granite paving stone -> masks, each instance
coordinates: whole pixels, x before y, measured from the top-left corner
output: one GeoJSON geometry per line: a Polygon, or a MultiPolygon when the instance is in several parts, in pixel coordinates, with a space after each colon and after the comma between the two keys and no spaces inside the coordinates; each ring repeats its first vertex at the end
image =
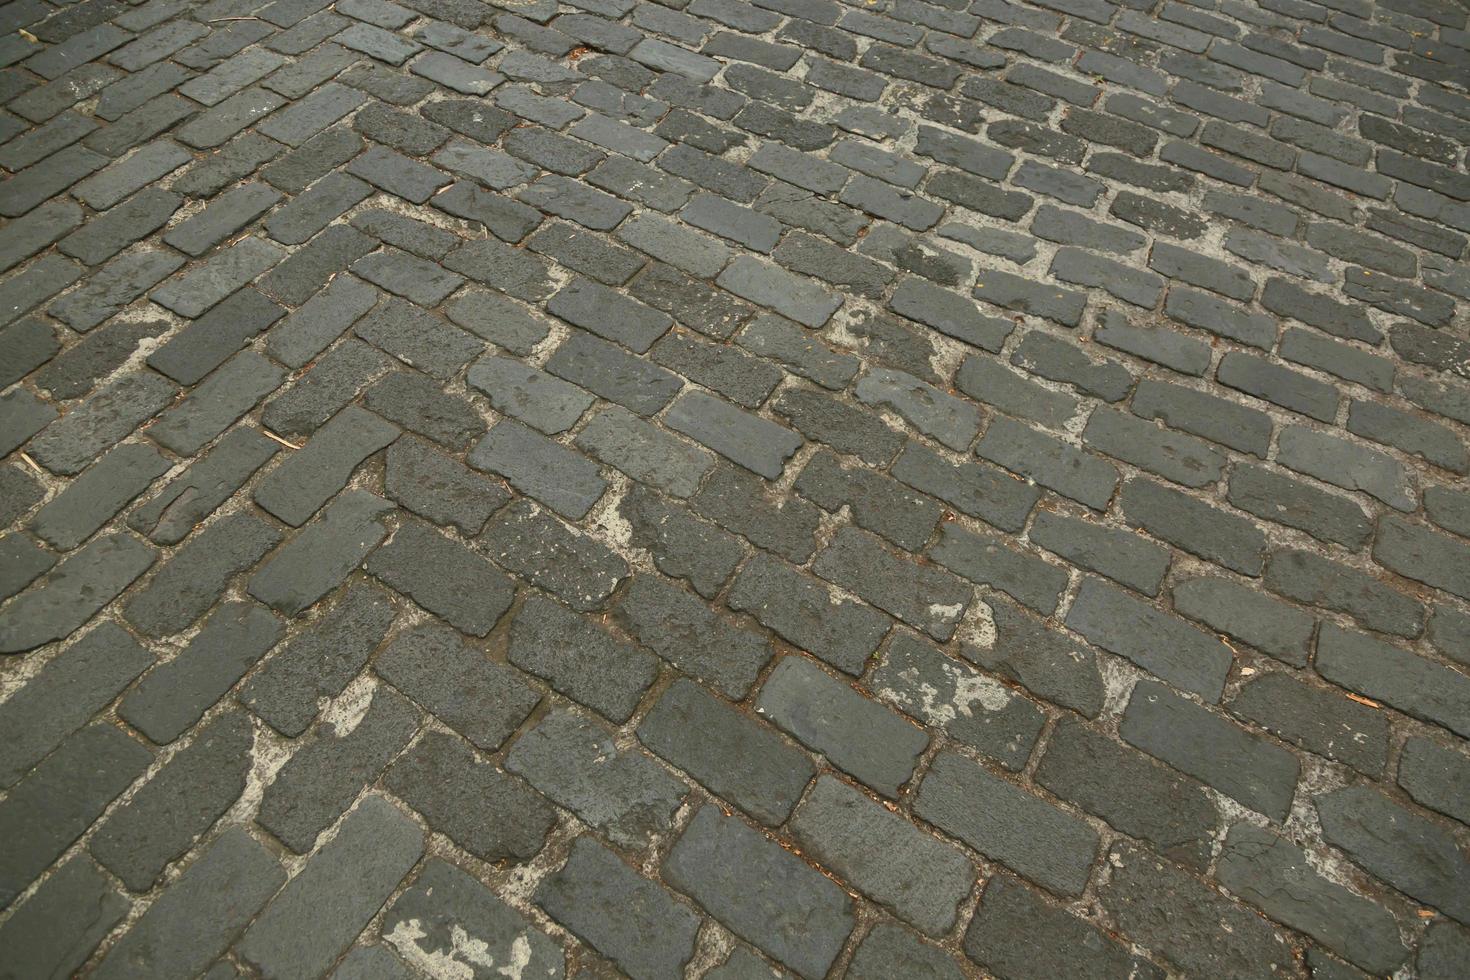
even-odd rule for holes
{"type": "Polygon", "coordinates": [[[272,0],[14,0],[0,24],[0,835],[0,974],[22,976],[754,978],[1457,977],[1470,973],[1470,867],[1470,494],[1470,18],[1451,0],[888,0],[272,0]]]}

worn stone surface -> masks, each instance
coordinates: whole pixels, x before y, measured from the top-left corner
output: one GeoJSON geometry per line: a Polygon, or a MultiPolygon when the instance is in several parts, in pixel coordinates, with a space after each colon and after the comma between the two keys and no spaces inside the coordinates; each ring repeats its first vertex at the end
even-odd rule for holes
{"type": "Polygon", "coordinates": [[[673,885],[704,905],[721,923],[805,977],[824,975],[853,926],[852,903],[842,890],[796,857],[733,817],[723,816],[717,808],[706,806],[697,814],[669,856],[665,873],[673,885]]]}
{"type": "Polygon", "coordinates": [[[822,776],[792,819],[792,832],[807,852],[877,901],[925,932],[937,936],[947,931],[955,919],[956,905],[969,893],[975,870],[959,851],[934,839],[835,778],[822,776]]]}
{"type": "Polygon", "coordinates": [[[387,909],[382,924],[383,942],[394,949],[407,962],[430,970],[446,962],[459,974],[479,979],[503,976],[498,969],[534,969],[536,975],[558,980],[565,975],[565,954],[550,938],[532,926],[527,919],[466,872],[440,859],[428,861],[411,886],[387,909]]]}
{"type": "Polygon", "coordinates": [[[1463,890],[1470,738],[1470,275],[1470,19],[1454,1],[762,0],[246,0],[17,2],[0,12],[0,768],[5,834],[0,973],[30,976],[824,976],[1459,976],[1469,972],[1463,890]],[[405,846],[349,845],[366,807],[403,829],[405,846]]]}

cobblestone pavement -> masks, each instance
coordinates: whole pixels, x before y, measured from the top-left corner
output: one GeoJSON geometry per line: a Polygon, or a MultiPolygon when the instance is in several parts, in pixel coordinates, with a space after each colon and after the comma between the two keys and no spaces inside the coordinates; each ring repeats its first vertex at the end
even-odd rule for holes
{"type": "Polygon", "coordinates": [[[1470,267],[1470,32],[1451,0],[871,0],[212,0],[13,0],[0,10],[0,271],[0,877],[0,976],[13,977],[663,978],[1254,977],[1470,977],[1470,267]]]}

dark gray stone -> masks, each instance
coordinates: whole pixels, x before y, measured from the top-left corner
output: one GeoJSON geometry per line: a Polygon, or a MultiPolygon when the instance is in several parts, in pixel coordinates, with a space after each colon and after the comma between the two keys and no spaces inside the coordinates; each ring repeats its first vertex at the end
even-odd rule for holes
{"type": "Polygon", "coordinates": [[[1200,557],[1246,575],[1257,576],[1261,574],[1266,537],[1262,529],[1252,522],[1198,500],[1177,490],[1143,479],[1134,479],[1125,484],[1119,500],[1128,523],[1144,528],[1158,537],[1200,557]]]}
{"type": "Polygon", "coordinates": [[[383,780],[386,787],[424,816],[429,825],[481,860],[491,862],[528,859],[539,851],[556,819],[555,809],[523,785],[478,756],[466,743],[450,735],[430,731],[393,764],[383,780]]]}
{"type": "Polygon", "coordinates": [[[1380,522],[1378,534],[1374,544],[1373,555],[1380,564],[1404,576],[1464,598],[1470,597],[1470,546],[1457,539],[1405,521],[1395,516],[1385,516],[1380,522]]]}
{"type": "Polygon", "coordinates": [[[0,706],[0,721],[12,735],[0,746],[0,785],[10,788],[59,744],[115,698],[120,691],[153,662],[152,656],[118,625],[104,622],[45,666],[0,706]]]}
{"type": "Polygon", "coordinates": [[[875,367],[860,381],[854,391],[860,401],[876,408],[897,412],[922,432],[931,436],[950,448],[959,451],[966,450],[980,427],[980,415],[978,408],[904,372],[875,367]]]}
{"type": "Polygon", "coordinates": [[[1040,490],[1012,477],[995,467],[968,462],[955,464],[918,442],[909,442],[891,470],[895,477],[916,489],[945,501],[963,513],[978,517],[1003,530],[1015,532],[1025,525],[1027,515],[1040,496],[1040,490]]]}
{"type": "Polygon", "coordinates": [[[741,410],[703,392],[692,391],[680,396],[665,416],[666,424],[706,445],[738,464],[768,479],[780,477],[785,461],[800,447],[800,437],[781,426],[741,410]]]}
{"type": "Polygon", "coordinates": [[[1007,687],[946,656],[930,644],[902,630],[894,635],[880,664],[869,677],[868,686],[877,697],[892,704],[923,723],[939,729],[1011,770],[1023,769],[1044,724],[1044,715],[1030,702],[1013,694],[1007,687]]]}
{"type": "Polygon", "coordinates": [[[304,732],[315,717],[322,701],[335,697],[357,675],[382,640],[394,618],[395,610],[390,600],[379,591],[366,586],[351,587],[333,607],[291,639],[252,676],[236,697],[276,730],[291,738],[304,732]]]}
{"type": "Polygon", "coordinates": [[[411,739],[421,720],[417,708],[388,687],[374,689],[370,700],[353,726],[325,723],[302,742],[265,788],[255,821],[297,853],[312,851],[319,834],[339,817],[411,739]]]}
{"type": "Polygon", "coordinates": [[[147,978],[162,974],[199,975],[230,946],[269,898],[287,879],[276,858],[241,827],[232,827],[220,835],[148,909],[132,927],[107,953],[94,975],[109,978],[147,978]]]}
{"type": "Polygon", "coordinates": [[[60,866],[23,905],[16,909],[0,930],[0,958],[16,976],[60,979],[74,974],[101,941],[126,915],[130,905],[85,856],[78,856],[60,866]]]}
{"type": "Polygon", "coordinates": [[[129,622],[147,635],[162,636],[183,631],[216,603],[224,593],[230,580],[256,563],[281,540],[280,532],[246,509],[227,516],[203,530],[169,560],[144,589],[134,594],[126,603],[123,612],[129,622]]]}
{"type": "Polygon", "coordinates": [[[1196,777],[1243,804],[1280,822],[1289,812],[1300,767],[1299,761],[1290,753],[1214,715],[1156,683],[1142,680],[1135,686],[1119,732],[1125,740],[1186,773],[1196,777]]]}
{"type": "Polygon", "coordinates": [[[345,492],[253,574],[246,588],[251,595],[289,615],[295,615],[312,605],[341,583],[388,534],[380,521],[393,507],[367,491],[351,490],[345,492]]]}
{"type": "Polygon", "coordinates": [[[1302,849],[1266,830],[1246,824],[1236,824],[1225,839],[1217,873],[1222,884],[1243,900],[1258,906],[1272,918],[1309,935],[1356,964],[1375,973],[1393,972],[1409,956],[1398,935],[1398,926],[1393,916],[1379,905],[1327,879],[1314,869],[1302,849]]]}
{"type": "Polygon", "coordinates": [[[446,382],[474,357],[483,351],[483,342],[421,308],[395,298],[386,301],[354,325],[353,331],[360,338],[442,382],[446,382]]]}
{"type": "Polygon", "coordinates": [[[1153,950],[1175,968],[1188,972],[1225,970],[1233,974],[1265,976],[1295,969],[1295,956],[1284,933],[1262,918],[1190,875],[1132,844],[1118,844],[1108,856],[1115,869],[1100,890],[1101,905],[1113,915],[1123,934],[1153,950]]]}
{"type": "Polygon", "coordinates": [[[688,510],[664,501],[648,490],[634,486],[619,504],[619,513],[630,525],[630,543],[651,553],[655,566],[664,574],[685,579],[702,595],[708,598],[716,594],[746,554],[738,539],[716,527],[693,516],[688,510]]]}
{"type": "Polygon", "coordinates": [[[601,606],[628,572],[626,562],[599,541],[566,525],[523,499],[504,509],[489,525],[480,539],[481,546],[500,565],[528,579],[538,586],[552,592],[580,611],[590,611],[601,606]]]}
{"type": "Polygon", "coordinates": [[[177,657],[152,669],[122,700],[117,710],[121,717],[158,744],[168,744],[191,727],[280,639],[284,624],[262,606],[242,601],[223,604],[206,619],[201,629],[177,657]]]}
{"type": "Polygon", "coordinates": [[[90,852],[134,892],[146,892],[158,881],[167,865],[183,855],[244,791],[252,757],[253,736],[248,716],[236,710],[219,716],[194,735],[188,746],[170,759],[131,798],[104,821],[90,840],[90,852]]]}
{"type": "Polygon", "coordinates": [[[1470,823],[1470,757],[1451,748],[1447,748],[1425,738],[1412,737],[1406,742],[1400,758],[1397,781],[1418,803],[1466,823],[1470,823]]]}
{"type": "MultiPolygon", "coordinates": [[[[32,440],[28,453],[45,467],[62,475],[75,475],[163,408],[173,398],[176,388],[165,379],[145,370],[129,373],[107,385],[51,424],[46,424],[54,415],[54,409],[45,406],[44,417],[26,425],[26,437],[45,424],[45,430],[32,440]]],[[[8,432],[3,438],[6,444],[12,442],[8,432]]]]}
{"type": "Polygon", "coordinates": [[[1229,703],[1231,712],[1290,742],[1310,751],[1343,762],[1370,777],[1381,776],[1387,759],[1389,727],[1381,711],[1360,704],[1329,691],[1299,682],[1284,674],[1268,674],[1248,683],[1229,703]]]}
{"type": "Polygon", "coordinates": [[[1175,611],[1294,666],[1305,666],[1315,625],[1314,617],[1294,607],[1275,601],[1231,580],[1221,578],[1201,577],[1177,583],[1171,588],[1175,611]]]}
{"type": "Polygon", "coordinates": [[[411,887],[387,910],[382,923],[383,939],[408,961],[431,969],[433,964],[450,963],[469,980],[497,980],[501,969],[531,969],[537,977],[560,980],[565,976],[565,954],[558,944],[532,926],[528,920],[464,871],[437,858],[428,862],[411,887]],[[477,952],[472,956],[466,955],[466,943],[477,952]]]}
{"type": "Polygon", "coordinates": [[[1286,597],[1351,615],[1369,629],[1410,637],[1419,635],[1425,623],[1425,610],[1420,602],[1391,588],[1375,576],[1308,551],[1300,550],[1284,550],[1273,553],[1266,575],[1267,587],[1286,597]]]}
{"type": "Polygon", "coordinates": [[[928,743],[928,735],[894,713],[869,700],[799,656],[783,658],[765,682],[755,708],[757,714],[767,718],[812,749],[825,755],[831,763],[887,796],[896,798],[902,785],[907,782],[928,743]]]}
{"type": "Polygon", "coordinates": [[[1085,888],[1097,850],[1098,834],[1086,822],[1017,787],[952,751],[943,751],[935,758],[927,775],[923,778],[914,807],[917,815],[942,830],[952,834],[982,853],[1061,895],[1076,896],[1085,888]]]}
{"type": "Polygon", "coordinates": [[[1400,805],[1370,786],[1354,786],[1336,790],[1314,798],[1325,841],[1344,850],[1353,861],[1414,899],[1437,908],[1464,924],[1470,917],[1470,899],[1459,885],[1470,871],[1470,862],[1447,831],[1436,823],[1400,805]]]}
{"type": "Polygon", "coordinates": [[[1029,532],[1030,540],[1078,565],[1101,574],[1150,596],[1157,595],[1171,557],[1166,549],[1119,529],[1068,517],[1049,511],[1040,511],[1029,532]]]}
{"type": "Polygon", "coordinates": [[[874,536],[853,528],[842,528],[812,565],[813,572],[841,587],[849,589],[886,612],[942,641],[951,637],[971,598],[971,590],[956,577],[932,566],[918,564],[892,554],[874,536]]]}
{"type": "Polygon", "coordinates": [[[567,862],[538,886],[535,900],[550,916],[615,963],[631,978],[681,978],[685,964],[693,957],[700,920],[696,913],[673,898],[664,888],[640,876],[611,851],[584,836],[575,842],[567,862]]]}
{"type": "Polygon", "coordinates": [[[111,450],[69,484],[59,495],[53,498],[37,513],[30,526],[33,532],[59,550],[66,551],[76,547],[100,528],[169,468],[169,463],[152,448],[137,443],[122,445],[111,450]]]}
{"type": "Polygon", "coordinates": [[[683,770],[763,823],[773,826],[784,821],[816,770],[806,755],[772,729],[738,711],[691,682],[680,679],[670,686],[640,724],[637,731],[640,742],[671,764],[683,770]]]}
{"type": "Polygon", "coordinates": [[[964,950],[972,959],[1002,976],[1030,980],[1062,975],[1091,978],[1125,977],[1160,979],[1163,971],[1135,956],[1115,939],[1095,926],[1056,907],[1010,876],[997,875],[988,882],[975,916],[964,937],[964,950]]]}
{"type": "Polygon", "coordinates": [[[721,693],[733,699],[743,699],[772,655],[770,644],[756,632],[736,625],[716,615],[687,593],[653,576],[639,575],[619,602],[618,615],[631,634],[674,666],[708,683],[721,693]]]}
{"type": "Polygon", "coordinates": [[[10,843],[0,861],[0,902],[7,906],[76,841],[105,808],[151,765],[152,755],[144,746],[113,725],[101,721],[69,736],[59,748],[12,788],[0,807],[0,831],[10,843]]]}
{"type": "Polygon", "coordinates": [[[796,491],[831,513],[847,506],[858,525],[877,532],[904,549],[920,550],[929,540],[942,511],[937,503],[888,478],[859,467],[845,467],[830,451],[822,451],[810,460],[795,484],[796,491]]]}
{"type": "Polygon", "coordinates": [[[1117,483],[1118,474],[1112,464],[1082,452],[1056,438],[1038,432],[1016,421],[1003,417],[996,417],[976,447],[977,455],[1003,466],[1037,483],[1098,510],[1105,509],[1117,483]]]}
{"type": "Polygon", "coordinates": [[[514,585],[508,577],[473,551],[417,521],[405,521],[389,542],[378,549],[367,562],[367,571],[467,634],[475,636],[485,636],[510,607],[514,594],[514,585]]]}
{"type": "Polygon", "coordinates": [[[657,660],[653,655],[611,633],[596,622],[541,596],[532,596],[521,606],[511,626],[509,662],[547,681],[555,690],[619,723],[628,720],[657,675],[657,660]]]}
{"type": "Polygon", "coordinates": [[[320,358],[290,387],[267,402],[261,416],[262,424],[275,432],[285,435],[303,435],[311,433],[353,401],[361,390],[393,367],[393,361],[378,350],[353,338],[347,338],[320,358]]]}
{"type": "Polygon", "coordinates": [[[738,818],[722,816],[717,807],[704,806],[695,817],[665,861],[664,873],[672,885],[691,896],[727,927],[806,978],[824,977],[855,923],[851,900],[841,889],[796,857],[741,823],[738,818]]]}
{"type": "Polygon", "coordinates": [[[1210,701],[1218,701],[1233,660],[1231,652],[1223,642],[1128,594],[1090,578],[1085,579],[1066,616],[1066,625],[1104,649],[1124,657],[1171,683],[1200,695],[1210,701]]]}
{"type": "Polygon", "coordinates": [[[525,682],[516,671],[486,658],[478,649],[468,646],[451,628],[431,622],[409,629],[397,637],[374,663],[374,671],[484,751],[495,751],[519,726],[540,701],[540,695],[525,682]]]}
{"type": "Polygon", "coordinates": [[[158,494],[132,512],[128,519],[128,525],[161,544],[173,544],[181,540],[279,450],[280,445],[250,428],[241,428],[228,433],[212,450],[188,467],[158,494]]]}
{"type": "Polygon", "coordinates": [[[1450,729],[1463,737],[1470,738],[1470,678],[1450,668],[1362,634],[1344,629],[1332,623],[1324,623],[1319,634],[1316,663],[1319,673],[1328,680],[1399,709],[1412,716],[1450,729]]]}
{"type": "Polygon", "coordinates": [[[252,288],[246,287],[218,304],[187,326],[149,356],[146,363],[184,386],[195,384],[247,344],[253,338],[285,314],[285,310],[252,288]]]}
{"type": "Polygon", "coordinates": [[[477,534],[491,515],[509,500],[509,494],[500,484],[472,471],[457,461],[435,450],[422,441],[408,436],[395,441],[386,454],[385,489],[387,495],[409,510],[439,525],[456,527],[465,535],[477,534]]]}
{"type": "Polygon", "coordinates": [[[341,823],[336,837],[316,853],[252,924],[236,948],[243,959],[265,973],[283,977],[305,977],[323,974],[351,943],[424,852],[424,831],[380,796],[370,795],[341,823]]]}
{"type": "Polygon", "coordinates": [[[0,653],[20,653],[69,636],[143,574],[157,558],[154,550],[126,533],[99,536],[54,567],[41,586],[9,601],[0,630],[0,653]]]}
{"type": "Polygon", "coordinates": [[[621,848],[642,849],[671,826],[675,813],[688,789],[636,748],[619,752],[606,729],[572,711],[556,711],[543,718],[535,727],[519,738],[504,761],[507,769],[520,776],[556,803],[565,807],[621,848]]]}
{"type": "Polygon", "coordinates": [[[851,787],[830,776],[821,777],[791,820],[791,830],[805,852],[896,914],[931,935],[942,935],[954,924],[957,905],[967,896],[976,878],[974,868],[959,851],[918,830],[851,787]]]}
{"type": "Polygon", "coordinates": [[[740,572],[727,600],[732,608],[750,613],[763,624],[795,645],[807,650],[833,665],[854,675],[860,674],[868,657],[877,647],[888,628],[889,619],[876,610],[846,599],[838,599],[819,581],[774,558],[758,555],[740,572]]]}
{"type": "Polygon", "coordinates": [[[941,524],[941,540],[929,550],[929,555],[938,563],[977,584],[993,587],[1045,615],[1054,612],[1067,582],[1067,572],[1063,568],[1049,564],[1033,554],[1012,548],[999,536],[972,532],[950,521],[941,524]]]}
{"type": "Polygon", "coordinates": [[[514,487],[570,519],[579,519],[585,515],[602,495],[607,485],[593,462],[513,421],[503,420],[494,426],[469,454],[467,461],[474,467],[501,475],[514,487]]]}

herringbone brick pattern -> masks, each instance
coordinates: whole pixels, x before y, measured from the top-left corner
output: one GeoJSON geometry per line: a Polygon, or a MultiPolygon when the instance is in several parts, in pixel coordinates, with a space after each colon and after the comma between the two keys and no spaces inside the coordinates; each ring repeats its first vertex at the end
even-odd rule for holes
{"type": "Polygon", "coordinates": [[[0,9],[0,527],[0,976],[646,978],[1454,977],[1470,976],[1470,345],[1470,32],[1454,0],[490,0],[15,0],[0,9]]]}

